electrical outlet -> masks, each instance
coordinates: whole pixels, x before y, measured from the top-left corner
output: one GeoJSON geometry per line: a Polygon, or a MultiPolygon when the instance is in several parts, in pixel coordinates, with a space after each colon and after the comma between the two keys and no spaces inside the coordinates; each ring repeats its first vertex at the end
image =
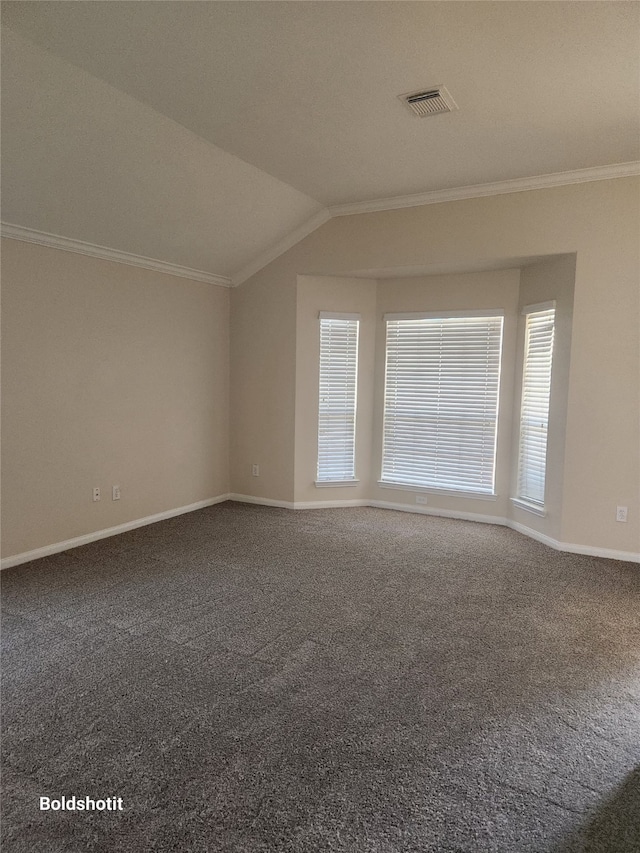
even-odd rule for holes
{"type": "Polygon", "coordinates": [[[426,504],[428,503],[428,499],[426,495],[416,495],[415,498],[415,502],[418,504],[426,504]]]}
{"type": "Polygon", "coordinates": [[[624,506],[617,506],[616,513],[616,522],[627,522],[628,507],[624,506]]]}
{"type": "Polygon", "coordinates": [[[252,464],[252,476],[257,477],[259,476],[259,464],[252,464]]]}
{"type": "Polygon", "coordinates": [[[120,491],[120,487],[118,485],[114,485],[112,488],[112,500],[115,501],[120,500],[121,495],[120,491]]]}
{"type": "Polygon", "coordinates": [[[95,502],[100,501],[101,497],[101,494],[100,487],[94,487],[93,492],[93,501],[95,502]]]}

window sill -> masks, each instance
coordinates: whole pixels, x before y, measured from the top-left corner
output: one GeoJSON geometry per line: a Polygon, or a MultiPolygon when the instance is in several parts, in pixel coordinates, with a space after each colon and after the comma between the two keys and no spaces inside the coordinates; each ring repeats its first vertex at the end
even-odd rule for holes
{"type": "Polygon", "coordinates": [[[360,480],[356,479],[350,479],[348,480],[336,480],[332,481],[328,480],[319,481],[315,481],[316,488],[335,487],[345,487],[356,486],[360,484],[360,480]]]}
{"type": "Polygon", "coordinates": [[[457,490],[440,489],[427,487],[418,486],[379,480],[377,486],[388,489],[410,491],[419,494],[430,494],[469,499],[469,498],[487,501],[496,501],[498,496],[495,494],[457,490]]]}
{"type": "Polygon", "coordinates": [[[518,508],[536,515],[540,517],[547,517],[547,510],[542,506],[536,505],[517,498],[511,498],[511,503],[518,508]]]}

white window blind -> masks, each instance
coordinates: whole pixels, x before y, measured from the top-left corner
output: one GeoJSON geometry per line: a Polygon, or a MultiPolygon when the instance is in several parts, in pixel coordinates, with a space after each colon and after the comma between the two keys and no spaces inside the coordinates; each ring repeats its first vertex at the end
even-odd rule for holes
{"type": "Polygon", "coordinates": [[[544,310],[527,310],[521,405],[517,498],[540,506],[544,505],[547,442],[555,313],[554,307],[544,310]]]}
{"type": "Polygon", "coordinates": [[[317,478],[319,482],[355,480],[355,442],[359,321],[359,315],[342,315],[322,312],[320,316],[320,368],[319,391],[318,458],[317,478]]]}
{"type": "Polygon", "coordinates": [[[503,318],[497,311],[487,315],[429,316],[387,315],[386,366],[382,482],[446,490],[494,494],[497,421],[503,318]]]}

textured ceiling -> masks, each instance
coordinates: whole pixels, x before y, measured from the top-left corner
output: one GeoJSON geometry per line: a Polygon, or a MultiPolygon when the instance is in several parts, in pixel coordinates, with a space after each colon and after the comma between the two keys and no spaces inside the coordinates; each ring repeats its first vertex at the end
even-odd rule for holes
{"type": "Polygon", "coordinates": [[[640,157],[639,71],[639,4],[623,2],[10,2],[3,5],[3,220],[224,275],[231,274],[326,206],[635,161],[640,157]],[[433,84],[445,84],[460,107],[455,113],[424,119],[414,118],[395,96],[433,84]]]}

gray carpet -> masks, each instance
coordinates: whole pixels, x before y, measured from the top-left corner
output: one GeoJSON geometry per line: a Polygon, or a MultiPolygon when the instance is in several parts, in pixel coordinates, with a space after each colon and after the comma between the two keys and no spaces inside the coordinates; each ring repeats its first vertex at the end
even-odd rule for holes
{"type": "Polygon", "coordinates": [[[444,853],[637,853],[640,849],[640,565],[558,553],[505,528],[365,508],[298,512],[226,503],[3,572],[4,853],[212,851],[259,853],[387,853],[425,851],[444,853]],[[39,796],[123,797],[123,813],[39,812],[39,796]]]}

